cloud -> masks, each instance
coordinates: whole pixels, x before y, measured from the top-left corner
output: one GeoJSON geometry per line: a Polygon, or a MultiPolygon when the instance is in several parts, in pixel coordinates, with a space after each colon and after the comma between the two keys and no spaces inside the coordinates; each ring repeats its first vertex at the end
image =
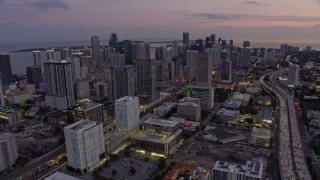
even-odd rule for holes
{"type": "Polygon", "coordinates": [[[24,5],[30,6],[40,9],[62,9],[66,10],[69,9],[69,3],[65,2],[62,0],[36,0],[38,1],[30,2],[24,1],[24,5]]]}
{"type": "Polygon", "coordinates": [[[263,6],[267,6],[270,4],[264,3],[253,1],[245,1],[245,4],[252,5],[263,6]]]}

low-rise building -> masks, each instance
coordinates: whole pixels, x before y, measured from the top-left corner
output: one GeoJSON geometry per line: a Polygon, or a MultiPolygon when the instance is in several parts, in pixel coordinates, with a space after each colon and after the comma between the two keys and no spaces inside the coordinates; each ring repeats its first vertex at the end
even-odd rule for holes
{"type": "Polygon", "coordinates": [[[227,109],[235,110],[239,110],[241,105],[241,101],[230,99],[228,99],[223,103],[223,107],[227,109]]]}
{"type": "Polygon", "coordinates": [[[251,94],[240,93],[238,92],[233,92],[231,98],[231,99],[241,101],[242,105],[243,106],[247,106],[249,103],[251,98],[251,94]]]}
{"type": "Polygon", "coordinates": [[[23,119],[24,115],[24,112],[21,110],[17,109],[13,109],[9,107],[0,107],[0,123],[1,125],[10,126],[15,126],[19,124],[23,119]]]}
{"type": "Polygon", "coordinates": [[[82,120],[83,119],[100,122],[104,122],[104,108],[103,104],[95,103],[89,101],[82,104],[81,105],[74,109],[74,116],[76,121],[82,120]]]}
{"type": "Polygon", "coordinates": [[[185,174],[185,176],[179,178],[187,179],[202,180],[209,180],[209,171],[201,167],[198,167],[192,164],[177,162],[173,168],[172,166],[172,169],[168,171],[163,179],[164,180],[170,180],[177,179],[181,174],[185,174]],[[191,173],[186,173],[184,172],[188,171],[191,173]]]}
{"type": "Polygon", "coordinates": [[[200,121],[201,119],[201,109],[200,105],[197,104],[193,102],[186,102],[182,103],[179,103],[177,109],[177,116],[180,117],[186,118],[187,120],[196,121],[200,121]]]}
{"type": "Polygon", "coordinates": [[[188,94],[187,92],[188,97],[199,98],[200,100],[201,111],[202,110],[206,110],[210,111],[213,109],[214,105],[214,91],[213,87],[209,87],[195,86],[188,86],[188,94]]]}
{"type": "Polygon", "coordinates": [[[150,154],[153,156],[160,156],[166,158],[175,154],[181,144],[182,136],[182,131],[179,126],[181,120],[178,118],[172,118],[168,120],[151,118],[148,118],[142,125],[141,129],[142,130],[131,136],[131,143],[134,148],[137,152],[150,154]]]}
{"type": "Polygon", "coordinates": [[[231,121],[238,120],[240,113],[240,111],[238,110],[230,110],[228,109],[222,108],[215,114],[218,116],[222,119],[226,121],[231,121]]]}
{"type": "Polygon", "coordinates": [[[168,114],[168,113],[173,111],[173,108],[174,110],[177,106],[177,103],[165,103],[160,106],[154,109],[154,113],[161,117],[163,117],[168,114]]]}
{"type": "Polygon", "coordinates": [[[192,102],[198,105],[200,105],[200,98],[189,97],[185,97],[181,99],[180,98],[179,103],[192,102]]]}
{"type": "Polygon", "coordinates": [[[59,111],[57,112],[53,112],[48,114],[48,122],[52,124],[58,125],[62,125],[65,124],[65,123],[67,119],[67,114],[63,112],[59,111]]]}
{"type": "Polygon", "coordinates": [[[254,86],[246,88],[246,93],[250,94],[254,96],[258,96],[261,95],[262,89],[259,87],[254,86]]]}
{"type": "Polygon", "coordinates": [[[268,124],[272,124],[273,120],[273,115],[272,111],[259,111],[256,116],[256,122],[259,124],[264,123],[268,124]]]}
{"type": "Polygon", "coordinates": [[[248,161],[245,165],[229,163],[230,162],[216,161],[215,166],[214,164],[213,170],[212,177],[213,175],[213,180],[224,180],[228,179],[232,180],[237,179],[244,179],[257,180],[261,180],[264,178],[262,177],[263,171],[263,164],[262,162],[254,161],[248,161]]]}
{"type": "Polygon", "coordinates": [[[270,146],[271,130],[272,129],[264,128],[258,128],[254,127],[252,130],[252,132],[250,138],[249,143],[254,145],[257,146],[268,148],[270,146]]]}

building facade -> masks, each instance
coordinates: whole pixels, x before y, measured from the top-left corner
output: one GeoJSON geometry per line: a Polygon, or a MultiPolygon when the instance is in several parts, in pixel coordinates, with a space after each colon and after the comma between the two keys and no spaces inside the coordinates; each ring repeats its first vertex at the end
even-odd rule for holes
{"type": "Polygon", "coordinates": [[[82,120],[65,127],[64,130],[65,137],[66,147],[68,158],[68,164],[75,169],[78,169],[83,172],[90,171],[94,170],[94,169],[105,157],[105,146],[103,132],[103,128],[102,124],[92,121],[82,120]]]}
{"type": "Polygon", "coordinates": [[[134,96],[126,96],[122,98],[115,101],[115,110],[116,128],[122,131],[129,131],[133,129],[138,126],[139,126],[140,122],[140,117],[139,98],[134,96]]]}
{"type": "Polygon", "coordinates": [[[6,53],[0,53],[0,69],[2,81],[3,85],[7,85],[13,82],[12,71],[10,57],[10,55],[6,53]]]}
{"type": "Polygon", "coordinates": [[[104,108],[103,104],[95,103],[91,102],[87,102],[83,104],[82,104],[78,107],[74,109],[74,111],[75,121],[79,121],[84,119],[87,120],[99,122],[103,122],[104,120],[104,108]]]}
{"type": "Polygon", "coordinates": [[[11,167],[16,161],[18,157],[18,151],[15,138],[15,135],[10,133],[2,133],[4,134],[0,134],[0,172],[6,169],[11,167]]]}

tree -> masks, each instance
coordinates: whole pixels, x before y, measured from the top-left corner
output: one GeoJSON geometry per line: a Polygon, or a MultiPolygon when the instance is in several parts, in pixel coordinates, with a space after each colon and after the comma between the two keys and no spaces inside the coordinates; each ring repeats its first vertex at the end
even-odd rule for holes
{"type": "Polygon", "coordinates": [[[68,111],[67,114],[67,122],[70,124],[74,123],[75,121],[74,117],[71,111],[68,111]]]}
{"type": "Polygon", "coordinates": [[[158,168],[161,170],[165,168],[166,166],[166,162],[165,158],[161,157],[158,159],[158,168]]]}
{"type": "Polygon", "coordinates": [[[116,154],[111,154],[110,157],[111,160],[118,160],[119,158],[120,157],[116,154]]]}
{"type": "Polygon", "coordinates": [[[131,166],[130,169],[130,173],[133,175],[137,174],[136,173],[136,169],[135,168],[131,166]]]}
{"type": "Polygon", "coordinates": [[[253,124],[254,122],[255,121],[251,118],[246,118],[245,121],[246,122],[249,124],[253,124]]]}
{"type": "Polygon", "coordinates": [[[118,172],[116,170],[112,170],[112,175],[115,176],[116,176],[118,172]]]}

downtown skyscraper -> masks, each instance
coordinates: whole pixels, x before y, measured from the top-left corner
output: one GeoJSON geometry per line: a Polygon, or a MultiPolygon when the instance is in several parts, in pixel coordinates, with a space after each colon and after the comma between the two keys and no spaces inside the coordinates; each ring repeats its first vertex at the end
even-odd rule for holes
{"type": "Polygon", "coordinates": [[[101,57],[100,52],[100,43],[99,36],[92,36],[91,38],[92,54],[92,60],[96,62],[98,65],[100,62],[101,57]]]}
{"type": "Polygon", "coordinates": [[[75,94],[74,89],[75,79],[73,73],[72,63],[67,61],[63,61],[59,62],[55,61],[44,62],[44,69],[45,81],[47,85],[47,94],[45,98],[46,104],[46,106],[50,106],[52,108],[56,108],[60,110],[64,110],[75,105],[75,94]]]}
{"type": "Polygon", "coordinates": [[[2,78],[3,85],[7,85],[13,82],[12,71],[10,57],[10,55],[6,53],[0,53],[0,70],[2,78]]]}
{"type": "Polygon", "coordinates": [[[42,64],[40,51],[33,51],[34,66],[41,66],[42,64]]]}
{"type": "Polygon", "coordinates": [[[154,101],[157,97],[156,93],[156,63],[154,59],[149,58],[146,58],[142,59],[137,59],[135,64],[137,76],[137,86],[138,84],[137,91],[138,96],[139,94],[140,102],[143,104],[147,104],[154,101]]]}

